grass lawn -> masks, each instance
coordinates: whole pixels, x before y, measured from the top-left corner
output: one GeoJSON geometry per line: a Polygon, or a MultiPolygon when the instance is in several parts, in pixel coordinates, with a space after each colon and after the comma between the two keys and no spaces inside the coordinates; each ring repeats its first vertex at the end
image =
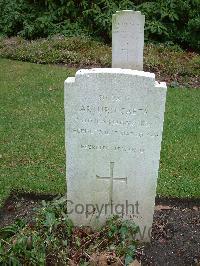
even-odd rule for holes
{"type": "Polygon", "coordinates": [[[10,60],[0,59],[0,137],[0,155],[0,205],[3,199],[8,196],[10,190],[14,189],[44,193],[64,193],[66,189],[65,174],[64,127],[63,92],[64,81],[69,75],[74,75],[75,71],[55,66],[46,66],[20,62],[10,60]]]}
{"type": "MultiPolygon", "coordinates": [[[[61,68],[57,66],[39,65],[14,61],[6,59],[0,59],[0,162],[0,206],[11,190],[22,190],[27,192],[48,193],[62,193],[66,192],[65,171],[64,128],[63,93],[63,84],[65,79],[75,73],[74,69],[61,68]]],[[[198,150],[200,149],[200,133],[199,135],[200,123],[199,115],[200,109],[200,90],[196,89],[181,89],[169,88],[167,96],[164,131],[161,156],[160,173],[158,184],[158,195],[166,196],[189,197],[200,197],[200,162],[198,150]]]]}

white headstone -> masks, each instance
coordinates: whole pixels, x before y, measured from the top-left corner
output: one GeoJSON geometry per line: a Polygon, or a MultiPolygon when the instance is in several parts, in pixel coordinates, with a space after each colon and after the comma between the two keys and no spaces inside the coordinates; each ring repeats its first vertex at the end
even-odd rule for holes
{"type": "Polygon", "coordinates": [[[126,10],[118,11],[113,15],[112,20],[112,68],[116,68],[120,67],[121,68],[137,70],[143,70],[143,59],[144,37],[144,30],[145,16],[138,11],[126,10]]]}
{"type": "Polygon", "coordinates": [[[65,115],[67,183],[68,213],[76,225],[90,225],[95,227],[104,222],[107,217],[114,214],[122,215],[124,219],[133,219],[140,227],[141,232],[144,236],[143,240],[149,240],[148,232],[151,228],[153,217],[156,188],[159,164],[166,94],[166,83],[156,83],[154,74],[142,71],[119,69],[92,69],[90,70],[79,70],[74,78],[70,77],[65,82],[65,115]]]}

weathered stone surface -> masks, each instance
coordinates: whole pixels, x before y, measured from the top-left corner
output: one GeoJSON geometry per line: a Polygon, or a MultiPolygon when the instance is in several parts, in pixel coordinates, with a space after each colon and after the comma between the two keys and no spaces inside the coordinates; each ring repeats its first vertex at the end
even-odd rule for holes
{"type": "Polygon", "coordinates": [[[113,16],[112,21],[112,67],[115,68],[119,67],[120,68],[138,70],[143,70],[143,59],[144,37],[144,30],[145,16],[138,11],[126,10],[121,11],[117,11],[113,16]]]}
{"type": "Polygon", "coordinates": [[[79,70],[74,78],[68,78],[65,82],[65,116],[67,179],[68,210],[73,221],[78,225],[89,225],[96,226],[103,223],[107,217],[113,214],[123,215],[124,219],[133,219],[140,227],[141,233],[138,237],[144,240],[149,240],[148,231],[151,227],[153,218],[155,196],[159,164],[166,93],[166,83],[155,83],[155,75],[147,72],[133,70],[115,69],[92,69],[90,70],[79,70]]]}

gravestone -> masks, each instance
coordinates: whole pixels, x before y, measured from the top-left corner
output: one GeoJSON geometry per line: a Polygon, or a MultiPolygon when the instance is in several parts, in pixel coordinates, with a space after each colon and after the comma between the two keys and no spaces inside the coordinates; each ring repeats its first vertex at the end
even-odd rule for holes
{"type": "Polygon", "coordinates": [[[118,11],[113,15],[112,20],[112,68],[121,68],[137,70],[143,70],[143,58],[144,36],[144,30],[145,16],[138,11],[126,10],[118,11]]]}
{"type": "Polygon", "coordinates": [[[154,205],[159,164],[164,115],[166,92],[166,84],[155,82],[155,74],[136,70],[111,68],[109,69],[91,69],[79,70],[74,77],[68,78],[65,82],[65,128],[66,160],[68,212],[70,217],[76,225],[90,225],[94,227],[103,224],[110,215],[117,214],[126,219],[133,219],[140,228],[140,233],[138,237],[142,240],[149,240],[150,232],[153,219],[154,205]]]}

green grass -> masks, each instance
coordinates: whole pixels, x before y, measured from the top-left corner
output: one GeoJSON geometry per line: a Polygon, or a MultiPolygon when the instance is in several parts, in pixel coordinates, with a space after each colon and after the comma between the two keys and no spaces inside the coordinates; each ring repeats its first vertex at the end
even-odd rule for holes
{"type": "Polygon", "coordinates": [[[65,175],[64,126],[63,97],[63,92],[64,80],[69,76],[74,75],[75,71],[64,68],[32,64],[0,59],[0,137],[0,158],[0,204],[8,195],[11,189],[23,190],[29,192],[31,191],[43,193],[64,193],[66,189],[65,175]]]}
{"type": "Polygon", "coordinates": [[[199,115],[200,111],[200,89],[172,89],[168,88],[165,118],[162,147],[160,165],[160,177],[158,181],[158,194],[164,196],[189,197],[200,197],[200,119],[199,115]]]}
{"type": "MultiPolygon", "coordinates": [[[[0,59],[0,146],[0,205],[9,194],[11,190],[23,190],[27,192],[46,193],[54,194],[66,192],[65,171],[64,128],[63,95],[63,82],[69,75],[73,76],[76,71],[56,66],[39,65],[14,61],[6,59],[0,59]]],[[[200,138],[199,134],[200,124],[199,114],[200,90],[196,89],[168,89],[167,100],[163,141],[162,146],[160,176],[158,183],[158,194],[164,196],[191,197],[200,197],[200,162],[198,150],[200,146],[200,138]]]]}

